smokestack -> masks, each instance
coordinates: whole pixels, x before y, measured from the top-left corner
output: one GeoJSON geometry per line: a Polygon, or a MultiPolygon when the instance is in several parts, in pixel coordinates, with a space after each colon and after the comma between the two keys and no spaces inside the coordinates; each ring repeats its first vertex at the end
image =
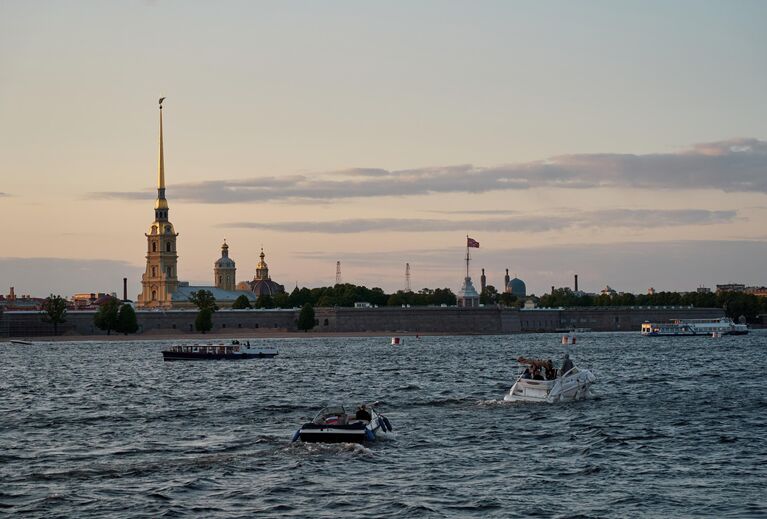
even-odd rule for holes
{"type": "Polygon", "coordinates": [[[577,292],[578,292],[578,274],[575,274],[574,277],[574,291],[577,292]]]}
{"type": "MultiPolygon", "coordinates": [[[[127,301],[128,300],[127,293],[127,277],[124,277],[123,280],[123,301],[127,301]]],[[[577,280],[576,282],[576,287],[577,285],[577,280]]]]}
{"type": "Polygon", "coordinates": [[[9,300],[11,301],[15,301],[15,290],[13,286],[11,288],[10,286],[9,300]]]}
{"type": "Polygon", "coordinates": [[[551,286],[551,293],[553,296],[555,289],[555,287],[553,286],[551,286]]]}

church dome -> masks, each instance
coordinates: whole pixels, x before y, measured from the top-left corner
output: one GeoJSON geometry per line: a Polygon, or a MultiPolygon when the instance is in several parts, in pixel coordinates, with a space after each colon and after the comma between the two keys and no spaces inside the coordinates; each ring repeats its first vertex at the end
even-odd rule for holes
{"type": "Polygon", "coordinates": [[[513,295],[520,297],[526,297],[526,286],[524,282],[520,279],[515,277],[509,281],[508,287],[508,291],[513,295]]]}
{"type": "Polygon", "coordinates": [[[225,241],[222,247],[222,257],[215,262],[214,266],[217,268],[235,268],[235,263],[228,255],[228,246],[225,241]]]}

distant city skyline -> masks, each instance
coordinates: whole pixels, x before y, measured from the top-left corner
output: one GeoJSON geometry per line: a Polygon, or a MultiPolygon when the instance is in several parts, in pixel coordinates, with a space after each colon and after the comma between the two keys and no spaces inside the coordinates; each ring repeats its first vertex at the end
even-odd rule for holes
{"type": "Polygon", "coordinates": [[[731,282],[765,286],[767,199],[767,70],[763,65],[767,4],[760,2],[627,2],[613,5],[596,2],[433,2],[366,5],[344,2],[110,3],[72,2],[65,4],[7,1],[0,4],[0,224],[0,291],[39,295],[122,290],[122,277],[128,276],[131,299],[138,295],[156,180],[157,148],[156,101],[164,95],[167,196],[178,236],[179,280],[211,285],[213,266],[225,237],[241,281],[252,278],[263,245],[272,276],[287,287],[333,285],[337,260],[342,262],[343,281],[393,291],[405,287],[405,263],[410,263],[412,289],[461,286],[466,233],[483,245],[471,255],[475,285],[484,266],[489,284],[500,288],[506,268],[538,296],[554,286],[570,286],[576,272],[583,290],[597,292],[607,284],[620,291],[685,290],[731,282]]]}

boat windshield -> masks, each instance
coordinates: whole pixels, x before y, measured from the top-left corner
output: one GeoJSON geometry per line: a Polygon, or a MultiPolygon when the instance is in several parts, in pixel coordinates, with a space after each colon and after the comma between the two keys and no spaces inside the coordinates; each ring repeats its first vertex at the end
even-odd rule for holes
{"type": "Polygon", "coordinates": [[[313,423],[318,424],[341,424],[346,423],[347,416],[343,406],[329,406],[324,408],[317,414],[313,420],[313,423]]]}

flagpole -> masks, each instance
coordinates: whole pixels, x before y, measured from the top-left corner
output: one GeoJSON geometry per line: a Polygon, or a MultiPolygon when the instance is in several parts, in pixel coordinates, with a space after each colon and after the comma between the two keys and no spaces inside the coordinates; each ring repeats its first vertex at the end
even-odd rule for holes
{"type": "Polygon", "coordinates": [[[469,238],[467,234],[467,239],[466,266],[466,278],[470,277],[469,276],[469,261],[470,259],[469,244],[468,240],[469,238]]]}

